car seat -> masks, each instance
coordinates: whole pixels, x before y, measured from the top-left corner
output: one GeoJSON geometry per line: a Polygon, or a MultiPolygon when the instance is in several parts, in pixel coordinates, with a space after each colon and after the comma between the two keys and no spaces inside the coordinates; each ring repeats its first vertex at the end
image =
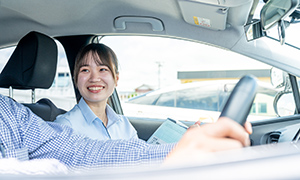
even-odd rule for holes
{"type": "Polygon", "coordinates": [[[10,88],[10,97],[13,98],[12,89],[21,89],[25,90],[32,89],[32,103],[24,103],[24,105],[30,108],[33,112],[47,121],[51,121],[55,120],[56,116],[67,111],[57,108],[49,99],[42,99],[35,103],[35,89],[38,88],[46,89],[50,88],[52,84],[55,77],[57,64],[57,45],[53,39],[41,33],[32,31],[23,37],[19,42],[16,48],[5,66],[2,71],[0,75],[0,87],[5,88],[10,88]]]}

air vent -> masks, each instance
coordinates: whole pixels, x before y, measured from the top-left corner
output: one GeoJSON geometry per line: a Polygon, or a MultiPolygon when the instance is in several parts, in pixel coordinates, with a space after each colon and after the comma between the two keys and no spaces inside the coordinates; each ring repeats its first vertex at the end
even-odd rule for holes
{"type": "Polygon", "coordinates": [[[266,140],[266,144],[271,144],[278,143],[281,133],[282,132],[271,132],[266,140]]]}

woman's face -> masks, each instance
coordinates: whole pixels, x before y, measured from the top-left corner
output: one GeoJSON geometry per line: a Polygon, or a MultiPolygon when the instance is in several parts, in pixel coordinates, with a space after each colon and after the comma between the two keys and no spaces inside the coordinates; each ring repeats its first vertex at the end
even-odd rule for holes
{"type": "Polygon", "coordinates": [[[85,64],[81,67],[80,68],[78,74],[77,86],[79,91],[81,95],[85,100],[88,103],[106,102],[108,98],[113,92],[115,87],[118,80],[118,75],[116,75],[116,81],[113,77],[112,73],[108,67],[104,65],[97,65],[94,60],[91,52],[86,55],[87,60],[87,64],[85,64]]]}

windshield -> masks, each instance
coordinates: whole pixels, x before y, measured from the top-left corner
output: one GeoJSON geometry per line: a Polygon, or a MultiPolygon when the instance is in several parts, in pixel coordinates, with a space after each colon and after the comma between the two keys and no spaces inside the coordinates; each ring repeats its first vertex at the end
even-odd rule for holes
{"type": "Polygon", "coordinates": [[[121,100],[124,116],[131,117],[162,119],[169,118],[186,121],[192,121],[215,122],[219,115],[222,108],[238,79],[245,74],[253,74],[259,79],[259,87],[257,97],[250,112],[249,120],[252,121],[276,117],[273,107],[273,101],[278,90],[273,88],[270,83],[270,69],[273,67],[266,64],[236,53],[215,47],[188,41],[167,38],[144,36],[106,36],[101,38],[101,42],[112,48],[117,53],[120,66],[120,78],[118,82],[117,90],[121,100]]]}

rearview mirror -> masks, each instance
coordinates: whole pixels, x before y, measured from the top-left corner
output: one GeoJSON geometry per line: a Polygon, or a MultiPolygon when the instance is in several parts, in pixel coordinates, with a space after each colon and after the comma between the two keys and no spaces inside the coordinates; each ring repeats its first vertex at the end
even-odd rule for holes
{"type": "Polygon", "coordinates": [[[263,7],[260,14],[262,30],[265,31],[269,29],[275,25],[276,24],[278,24],[278,31],[279,39],[282,46],[285,42],[285,32],[286,24],[284,20],[284,19],[294,12],[297,7],[299,3],[299,0],[269,0],[263,7]]]}
{"type": "Polygon", "coordinates": [[[288,24],[288,22],[283,19],[287,17],[294,12],[299,4],[299,0],[268,0],[261,10],[260,15],[260,22],[259,20],[255,20],[248,24],[244,27],[247,39],[249,41],[265,36],[266,36],[266,31],[277,24],[278,26],[278,31],[279,37],[281,44],[285,44],[285,29],[288,24]]]}
{"type": "Polygon", "coordinates": [[[262,29],[264,30],[268,30],[269,29],[281,20],[285,18],[295,11],[299,3],[299,0],[269,0],[263,7],[260,14],[261,18],[262,29]]]}

